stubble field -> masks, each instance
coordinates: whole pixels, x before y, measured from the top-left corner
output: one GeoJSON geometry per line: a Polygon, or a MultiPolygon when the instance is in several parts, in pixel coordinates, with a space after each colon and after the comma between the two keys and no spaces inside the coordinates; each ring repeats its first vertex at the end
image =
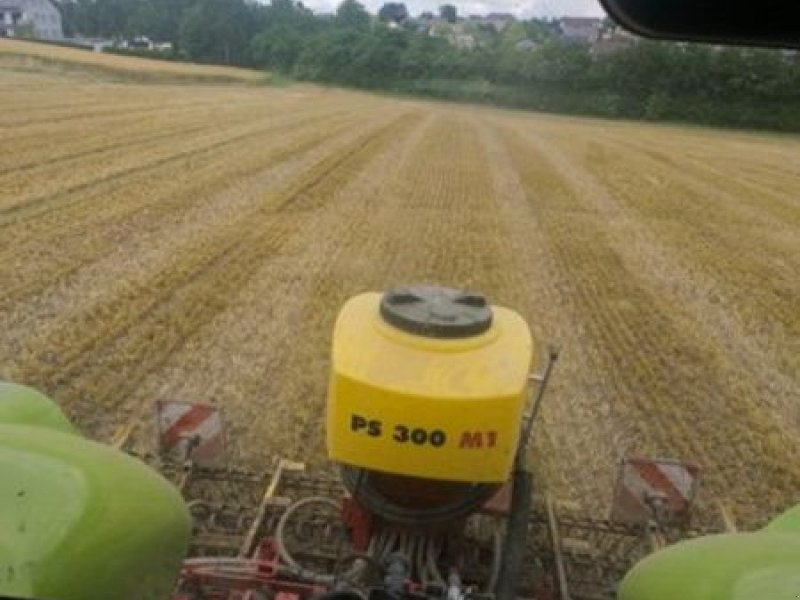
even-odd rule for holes
{"type": "Polygon", "coordinates": [[[590,510],[607,510],[617,457],[628,453],[694,459],[703,469],[701,505],[724,499],[742,523],[753,525],[800,498],[800,138],[565,118],[500,110],[410,101],[304,86],[111,81],[92,70],[65,71],[5,57],[0,70],[0,377],[37,386],[54,396],[88,435],[107,440],[116,426],[134,419],[149,423],[155,398],[215,402],[225,409],[232,460],[253,466],[269,464],[276,454],[321,463],[324,459],[323,413],[331,327],[339,307],[352,294],[412,282],[434,282],[484,291],[493,302],[516,308],[528,319],[537,343],[558,342],[563,353],[531,454],[539,487],[590,510]]]}

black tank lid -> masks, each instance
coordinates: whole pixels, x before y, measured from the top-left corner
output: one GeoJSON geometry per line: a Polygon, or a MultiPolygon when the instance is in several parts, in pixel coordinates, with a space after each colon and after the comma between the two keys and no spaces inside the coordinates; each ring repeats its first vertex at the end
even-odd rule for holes
{"type": "Polygon", "coordinates": [[[386,322],[406,332],[426,337],[445,339],[465,338],[478,335],[488,330],[491,326],[493,317],[491,308],[485,297],[481,294],[443,287],[423,286],[398,287],[385,293],[380,304],[380,314],[386,322]]]}

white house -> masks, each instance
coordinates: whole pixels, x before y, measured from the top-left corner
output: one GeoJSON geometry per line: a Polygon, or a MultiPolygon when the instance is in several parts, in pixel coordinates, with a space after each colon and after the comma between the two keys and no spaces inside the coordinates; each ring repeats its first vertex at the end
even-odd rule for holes
{"type": "Polygon", "coordinates": [[[488,25],[494,27],[497,32],[501,31],[516,20],[513,14],[507,13],[500,13],[495,12],[485,15],[469,14],[468,21],[474,24],[483,25],[488,25]]]}
{"type": "Polygon", "coordinates": [[[498,32],[502,31],[511,24],[515,22],[516,19],[513,14],[507,13],[491,12],[484,18],[484,22],[494,27],[498,32]]]}
{"type": "Polygon", "coordinates": [[[533,52],[539,48],[539,44],[529,39],[522,39],[515,44],[516,50],[523,52],[533,52]]]}
{"type": "Polygon", "coordinates": [[[448,38],[451,44],[460,49],[469,50],[473,50],[477,45],[475,37],[468,33],[458,32],[454,32],[451,37],[448,38]]]}
{"type": "Polygon", "coordinates": [[[562,38],[570,42],[574,42],[590,44],[595,42],[599,39],[602,24],[602,20],[598,18],[564,17],[559,22],[562,38]]]}
{"type": "Polygon", "coordinates": [[[52,0],[0,0],[0,37],[18,37],[22,35],[27,35],[42,39],[57,40],[63,38],[62,20],[60,10],[52,0]]]}

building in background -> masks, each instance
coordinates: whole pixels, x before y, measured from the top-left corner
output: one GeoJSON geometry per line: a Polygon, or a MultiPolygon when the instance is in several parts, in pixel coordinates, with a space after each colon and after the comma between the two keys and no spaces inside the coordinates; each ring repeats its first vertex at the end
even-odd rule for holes
{"type": "Polygon", "coordinates": [[[528,39],[522,39],[515,44],[515,49],[522,52],[534,52],[539,48],[540,44],[532,40],[528,39]]]}
{"type": "Polygon", "coordinates": [[[593,44],[599,39],[602,24],[602,20],[598,18],[570,17],[565,17],[559,20],[560,31],[562,39],[569,42],[589,44],[593,44]]]}
{"type": "Polygon", "coordinates": [[[516,21],[515,15],[508,13],[504,13],[494,12],[489,14],[485,17],[484,22],[494,27],[499,32],[503,30],[516,21]]]}
{"type": "Polygon", "coordinates": [[[48,40],[59,40],[63,38],[62,18],[60,10],[52,0],[0,0],[0,37],[30,37],[48,40]]]}

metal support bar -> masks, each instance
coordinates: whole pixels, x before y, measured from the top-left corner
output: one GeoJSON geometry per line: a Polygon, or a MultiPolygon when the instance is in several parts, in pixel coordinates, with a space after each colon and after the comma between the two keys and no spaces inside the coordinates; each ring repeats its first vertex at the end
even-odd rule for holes
{"type": "Polygon", "coordinates": [[[547,512],[548,526],[550,533],[558,581],[559,592],[561,600],[571,600],[569,593],[565,566],[561,548],[561,540],[556,517],[555,510],[552,500],[549,495],[546,498],[546,508],[547,512]]]}
{"type": "Polygon", "coordinates": [[[183,493],[187,487],[189,482],[191,478],[194,473],[195,468],[195,464],[192,460],[187,460],[184,464],[183,470],[181,474],[180,478],[177,484],[178,489],[183,493]]]}
{"type": "Polygon", "coordinates": [[[645,535],[647,541],[650,548],[651,552],[656,552],[667,546],[667,542],[665,537],[660,528],[655,524],[646,530],[645,535]]]}
{"type": "Polygon", "coordinates": [[[717,507],[719,511],[723,526],[726,532],[730,533],[734,533],[738,532],[738,528],[732,515],[728,507],[721,501],[717,501],[717,507]]]}
{"type": "Polygon", "coordinates": [[[116,428],[111,440],[110,444],[114,449],[123,450],[129,442],[133,431],[137,428],[137,423],[133,421],[125,425],[122,425],[116,428]]]}
{"type": "Polygon", "coordinates": [[[514,600],[517,596],[517,588],[522,570],[525,551],[527,545],[529,532],[528,527],[532,498],[532,475],[518,462],[513,472],[513,480],[511,507],[506,523],[506,534],[495,596],[497,600],[514,600]]]}
{"type": "Polygon", "coordinates": [[[559,355],[559,349],[552,345],[549,349],[548,362],[542,375],[538,376],[534,375],[529,378],[538,383],[537,391],[532,406],[531,411],[524,424],[520,444],[520,450],[525,451],[530,440],[533,424],[540,409],[543,397],[548,385],[551,374],[559,355]]]}
{"type": "Polygon", "coordinates": [[[266,514],[266,510],[277,489],[284,471],[302,471],[306,468],[303,463],[294,462],[284,459],[280,459],[267,487],[260,503],[255,517],[245,537],[239,552],[238,557],[243,558],[248,557],[252,551],[257,534],[266,514]]]}

